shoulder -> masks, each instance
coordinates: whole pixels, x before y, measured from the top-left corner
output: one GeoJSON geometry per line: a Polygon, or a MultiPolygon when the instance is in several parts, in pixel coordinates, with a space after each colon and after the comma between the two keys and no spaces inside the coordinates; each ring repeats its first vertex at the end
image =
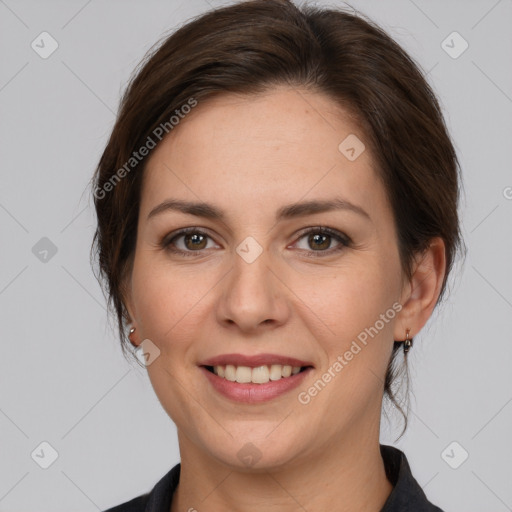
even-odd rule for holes
{"type": "Polygon", "coordinates": [[[169,512],[173,494],[179,482],[180,464],[177,464],[159,480],[150,492],[134,498],[126,502],[104,511],[105,512],[144,512],[148,511],[155,512],[169,512]]]}
{"type": "Polygon", "coordinates": [[[412,510],[416,512],[443,512],[443,510],[430,502],[427,498],[423,490],[413,476],[406,456],[402,451],[394,447],[385,445],[380,445],[381,454],[384,461],[387,477],[394,487],[381,512],[406,512],[412,510]]]}

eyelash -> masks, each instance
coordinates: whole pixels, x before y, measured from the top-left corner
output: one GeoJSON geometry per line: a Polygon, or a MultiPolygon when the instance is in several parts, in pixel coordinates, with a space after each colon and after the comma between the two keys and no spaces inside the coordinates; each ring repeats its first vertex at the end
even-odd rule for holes
{"type": "MultiPolygon", "coordinates": [[[[336,253],[351,245],[351,241],[349,237],[338,231],[327,227],[319,226],[318,227],[310,228],[300,233],[298,240],[310,234],[321,234],[328,235],[340,243],[336,248],[332,249],[316,251],[304,251],[308,256],[317,257],[322,257],[336,253]]],[[[191,227],[189,228],[185,228],[164,238],[161,243],[162,247],[170,252],[188,257],[194,257],[200,254],[204,250],[192,251],[185,251],[171,247],[172,245],[179,237],[189,234],[199,234],[211,238],[208,234],[195,227],[191,227]]]]}

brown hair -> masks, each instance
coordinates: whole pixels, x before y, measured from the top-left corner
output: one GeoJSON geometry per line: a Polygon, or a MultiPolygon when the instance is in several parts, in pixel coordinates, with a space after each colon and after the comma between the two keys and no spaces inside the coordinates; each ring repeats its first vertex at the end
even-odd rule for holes
{"type": "MultiPolygon", "coordinates": [[[[165,127],[165,133],[172,131],[171,117],[181,117],[182,107],[227,92],[251,94],[265,91],[277,85],[297,86],[325,94],[356,118],[362,128],[392,207],[398,235],[401,264],[405,276],[410,279],[414,255],[427,249],[432,237],[442,237],[446,248],[446,270],[439,299],[443,296],[447,279],[458,249],[463,245],[457,211],[459,196],[459,164],[436,97],[417,65],[383,30],[362,16],[338,10],[307,6],[299,8],[288,0],[251,0],[210,11],[189,22],[151,49],[136,70],[122,98],[116,122],[93,177],[94,199],[98,222],[91,249],[98,255],[100,273],[96,276],[108,298],[108,308],[116,313],[122,349],[126,356],[128,314],[123,303],[123,287],[134,257],[142,179],[146,159],[134,159],[134,152],[154,140],[156,127],[165,127]]],[[[396,399],[392,386],[400,370],[395,361],[401,344],[395,342],[384,382],[384,393],[404,416],[406,430],[407,418],[396,399]]]]}

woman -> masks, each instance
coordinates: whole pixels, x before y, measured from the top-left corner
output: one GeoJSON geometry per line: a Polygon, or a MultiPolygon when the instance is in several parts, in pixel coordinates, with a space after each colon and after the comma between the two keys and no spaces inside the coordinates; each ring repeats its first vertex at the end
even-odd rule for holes
{"type": "Polygon", "coordinates": [[[159,401],[177,426],[181,463],[170,470],[149,493],[109,510],[114,511],[274,510],[285,511],[437,511],[411,474],[404,452],[378,443],[383,396],[400,408],[393,390],[397,373],[405,364],[414,339],[441,299],[457,251],[461,245],[458,215],[459,165],[436,98],[415,64],[389,36],[371,22],[339,10],[296,6],[288,0],[254,0],[211,11],[180,28],[146,59],[123,96],[120,113],[93,180],[98,226],[94,241],[103,282],[118,320],[123,350],[127,351],[127,338],[142,357],[159,401]]]}

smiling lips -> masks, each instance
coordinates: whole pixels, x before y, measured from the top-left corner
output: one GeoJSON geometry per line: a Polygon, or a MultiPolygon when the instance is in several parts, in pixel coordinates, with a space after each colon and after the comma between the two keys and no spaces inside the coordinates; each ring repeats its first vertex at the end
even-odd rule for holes
{"type": "MultiPolygon", "coordinates": [[[[260,389],[267,397],[274,394],[270,388],[274,387],[276,392],[280,390],[285,391],[280,383],[279,387],[273,384],[291,377],[294,382],[293,376],[312,368],[311,363],[294,358],[272,354],[260,354],[253,356],[247,356],[240,354],[226,354],[205,360],[200,365],[208,371],[215,381],[221,381],[223,395],[232,387],[236,397],[231,393],[230,398],[238,399],[239,395],[235,390],[241,391],[243,387],[248,392],[251,387],[251,397],[256,398],[254,391],[260,386],[266,387],[260,389]],[[218,376],[217,380],[213,375],[218,376]]],[[[248,395],[243,395],[246,399],[248,395]]]]}

